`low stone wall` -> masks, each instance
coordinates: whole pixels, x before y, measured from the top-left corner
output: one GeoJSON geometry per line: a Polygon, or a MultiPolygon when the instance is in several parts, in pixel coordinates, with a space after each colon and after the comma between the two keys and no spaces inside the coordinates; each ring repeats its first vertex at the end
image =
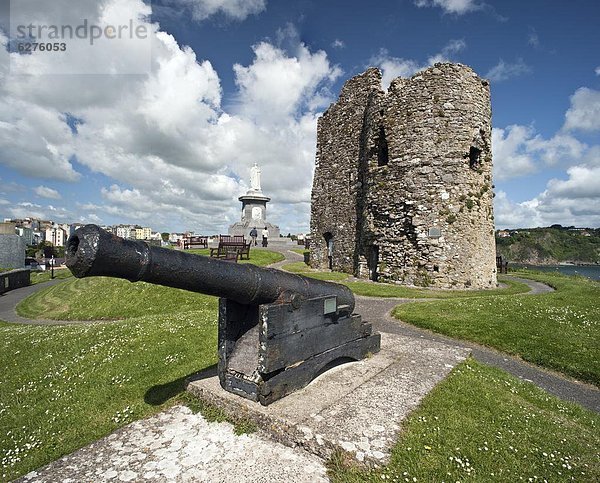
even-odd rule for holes
{"type": "Polygon", "coordinates": [[[7,292],[14,289],[19,288],[30,285],[30,269],[17,269],[12,271],[4,272],[0,273],[0,294],[7,292]]]}
{"type": "Polygon", "coordinates": [[[18,235],[14,234],[0,234],[0,268],[13,269],[17,269],[24,268],[25,263],[26,247],[24,239],[18,235]]]}

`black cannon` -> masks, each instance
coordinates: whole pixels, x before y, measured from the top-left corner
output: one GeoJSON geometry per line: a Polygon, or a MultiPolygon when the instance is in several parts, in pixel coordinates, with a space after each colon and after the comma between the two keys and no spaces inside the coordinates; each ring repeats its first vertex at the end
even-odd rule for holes
{"type": "Polygon", "coordinates": [[[218,333],[219,355],[218,372],[221,385],[226,390],[266,405],[306,385],[317,375],[338,360],[359,360],[380,350],[380,334],[373,334],[371,324],[363,323],[359,315],[353,313],[355,296],[343,285],[308,278],[274,269],[262,268],[249,264],[241,265],[217,259],[151,246],[141,241],[127,240],[111,234],[94,225],[86,225],[75,232],[67,241],[66,264],[76,277],[105,276],[127,279],[132,282],[141,281],[212,295],[219,296],[219,328],[218,333]]]}

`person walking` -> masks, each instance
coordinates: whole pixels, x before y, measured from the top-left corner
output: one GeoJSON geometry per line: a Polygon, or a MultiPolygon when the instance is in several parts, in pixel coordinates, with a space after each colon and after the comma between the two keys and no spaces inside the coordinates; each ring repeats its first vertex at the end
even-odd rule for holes
{"type": "Polygon", "coordinates": [[[267,228],[265,225],[265,227],[262,231],[262,245],[263,247],[267,247],[268,243],[268,239],[269,233],[267,228]]]}
{"type": "Polygon", "coordinates": [[[251,245],[252,243],[255,247],[257,244],[257,237],[258,233],[257,232],[256,227],[253,227],[249,234],[250,234],[251,240],[252,240],[251,245]]]}

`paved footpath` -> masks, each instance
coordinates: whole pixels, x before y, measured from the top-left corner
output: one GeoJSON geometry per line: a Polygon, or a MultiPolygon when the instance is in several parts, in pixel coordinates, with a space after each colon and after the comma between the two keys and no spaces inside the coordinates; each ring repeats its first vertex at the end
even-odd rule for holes
{"type": "Polygon", "coordinates": [[[327,482],[326,469],[321,459],[298,448],[292,449],[258,434],[235,435],[231,423],[208,423],[200,414],[194,414],[185,406],[176,406],[149,418],[135,422],[79,450],[21,478],[19,482],[49,483],[54,482],[71,483],[94,482],[200,482],[273,483],[277,482],[312,483],[327,482]]]}
{"type": "MultiPolygon", "coordinates": [[[[592,385],[583,383],[554,372],[532,365],[518,358],[472,342],[455,339],[413,326],[392,317],[391,312],[398,304],[415,302],[415,299],[388,299],[357,296],[356,312],[370,315],[364,319],[371,321],[375,329],[383,333],[390,333],[421,338],[433,341],[456,345],[470,349],[473,357],[480,362],[499,368],[521,379],[531,382],[550,393],[564,400],[577,403],[589,409],[600,413],[600,390],[592,385]]],[[[540,293],[539,290],[548,291],[549,287],[529,280],[514,278],[533,287],[531,293],[540,293]]]]}

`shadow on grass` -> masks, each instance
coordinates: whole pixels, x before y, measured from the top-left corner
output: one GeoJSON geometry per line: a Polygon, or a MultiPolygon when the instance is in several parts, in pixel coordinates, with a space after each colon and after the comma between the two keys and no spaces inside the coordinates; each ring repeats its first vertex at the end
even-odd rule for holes
{"type": "Polygon", "coordinates": [[[184,392],[188,381],[193,380],[198,380],[212,377],[217,375],[217,365],[214,364],[198,372],[192,373],[167,383],[153,386],[148,389],[144,396],[144,401],[148,404],[158,406],[163,404],[170,399],[184,392]]]}

